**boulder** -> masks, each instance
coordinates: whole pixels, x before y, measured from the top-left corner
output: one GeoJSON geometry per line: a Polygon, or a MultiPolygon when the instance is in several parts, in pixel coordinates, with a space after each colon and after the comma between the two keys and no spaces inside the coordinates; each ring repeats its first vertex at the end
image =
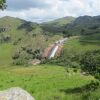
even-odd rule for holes
{"type": "Polygon", "coordinates": [[[29,93],[22,89],[18,87],[14,87],[16,88],[11,88],[7,90],[1,91],[0,92],[0,100],[35,100],[29,93]]]}

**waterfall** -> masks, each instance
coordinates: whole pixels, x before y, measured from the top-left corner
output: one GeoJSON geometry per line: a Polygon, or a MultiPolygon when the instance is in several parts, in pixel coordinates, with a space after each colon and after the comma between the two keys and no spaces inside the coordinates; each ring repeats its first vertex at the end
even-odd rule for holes
{"type": "Polygon", "coordinates": [[[53,58],[55,55],[57,51],[59,46],[57,45],[53,47],[50,54],[49,59],[53,58]]]}

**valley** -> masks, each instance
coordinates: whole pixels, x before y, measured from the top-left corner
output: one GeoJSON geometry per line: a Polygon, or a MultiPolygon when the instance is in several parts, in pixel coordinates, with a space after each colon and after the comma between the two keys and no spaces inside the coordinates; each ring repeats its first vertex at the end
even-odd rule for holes
{"type": "Polygon", "coordinates": [[[77,18],[71,17],[66,17],[49,22],[39,24],[37,23],[29,22],[18,18],[8,17],[10,16],[6,16],[2,18],[0,18],[0,90],[4,90],[13,87],[19,87],[25,90],[31,94],[35,99],[36,100],[99,100],[100,96],[100,20],[100,16],[90,17],[92,16],[82,16],[77,18]]]}

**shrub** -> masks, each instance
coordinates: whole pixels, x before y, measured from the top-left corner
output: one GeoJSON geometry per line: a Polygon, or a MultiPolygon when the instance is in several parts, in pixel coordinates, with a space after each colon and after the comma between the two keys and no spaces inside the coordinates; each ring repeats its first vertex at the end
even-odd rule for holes
{"type": "Polygon", "coordinates": [[[12,56],[13,59],[17,59],[21,56],[18,55],[21,55],[17,52],[12,56]]]}
{"type": "Polygon", "coordinates": [[[100,82],[100,73],[96,73],[95,76],[95,78],[99,80],[100,82]]]}
{"type": "Polygon", "coordinates": [[[28,60],[21,58],[19,58],[13,61],[14,66],[15,65],[28,65],[28,60]]]}
{"type": "Polygon", "coordinates": [[[1,34],[0,37],[0,42],[2,43],[6,43],[11,41],[11,37],[8,35],[1,34]]]}
{"type": "Polygon", "coordinates": [[[79,68],[80,67],[79,63],[75,62],[71,62],[71,66],[74,68],[79,68]]]}
{"type": "Polygon", "coordinates": [[[89,51],[85,53],[82,57],[81,61],[80,61],[83,66],[84,71],[85,70],[88,70],[90,72],[96,72],[100,71],[98,70],[100,66],[100,50],[96,50],[92,51],[89,51]]]}
{"type": "Polygon", "coordinates": [[[32,48],[28,48],[26,49],[27,53],[32,54],[32,48]]]}
{"type": "Polygon", "coordinates": [[[18,65],[28,65],[28,63],[31,58],[30,54],[29,56],[25,51],[18,53],[17,54],[16,52],[12,58],[13,58],[13,64],[18,65]]]}
{"type": "Polygon", "coordinates": [[[77,69],[75,67],[73,71],[76,73],[77,71],[77,69]]]}

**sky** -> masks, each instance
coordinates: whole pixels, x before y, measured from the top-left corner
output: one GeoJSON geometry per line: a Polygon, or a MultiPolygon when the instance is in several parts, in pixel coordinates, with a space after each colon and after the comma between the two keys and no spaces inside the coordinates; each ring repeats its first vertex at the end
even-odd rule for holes
{"type": "Polygon", "coordinates": [[[71,16],[75,17],[87,15],[91,16],[95,16],[100,15],[100,0],[7,0],[7,9],[3,11],[0,11],[0,17],[7,16],[16,17],[29,21],[35,22],[39,22],[39,23],[48,21],[67,16],[71,16]]]}

